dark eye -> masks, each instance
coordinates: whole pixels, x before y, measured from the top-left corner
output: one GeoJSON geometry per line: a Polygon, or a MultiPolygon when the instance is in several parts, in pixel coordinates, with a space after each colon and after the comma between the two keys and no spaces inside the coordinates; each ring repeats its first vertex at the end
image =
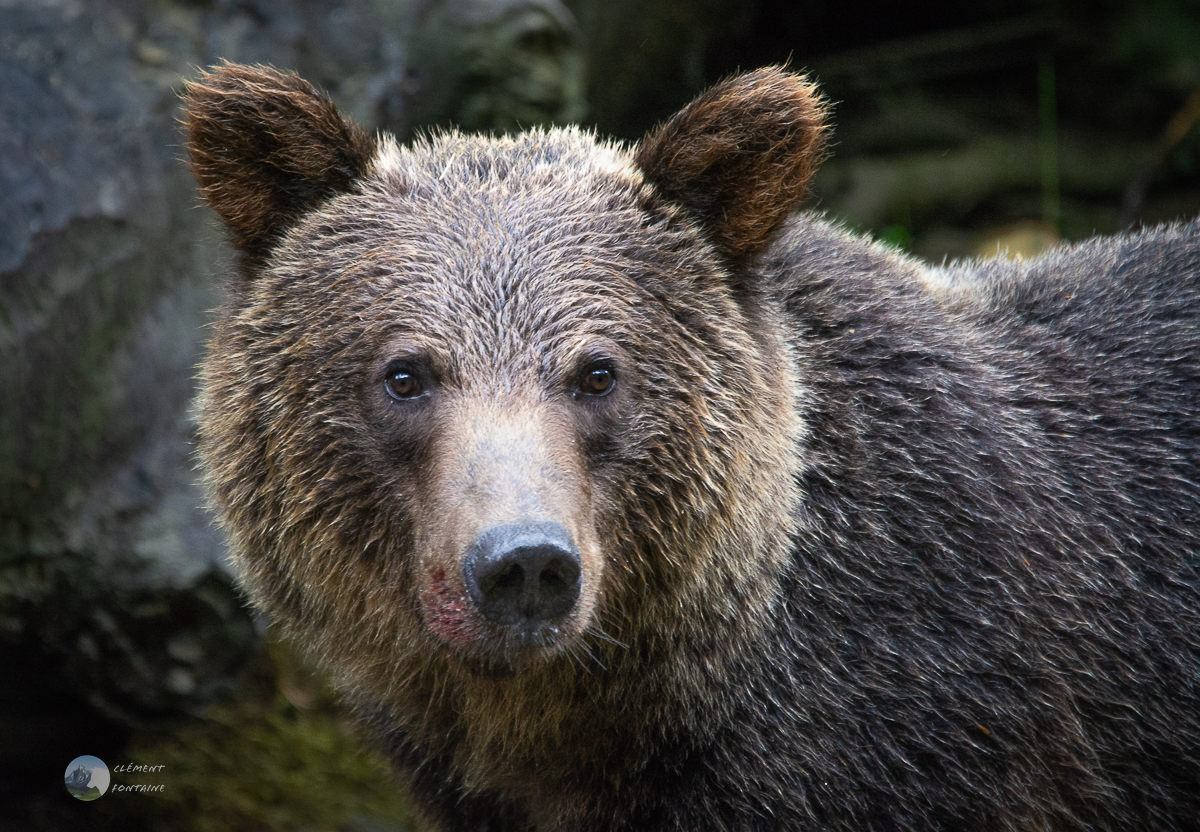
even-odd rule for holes
{"type": "Polygon", "coordinates": [[[407,400],[419,397],[426,392],[420,380],[410,369],[403,367],[389,369],[384,382],[386,390],[391,397],[398,400],[407,400]]]}
{"type": "Polygon", "coordinates": [[[616,377],[612,368],[605,365],[591,365],[584,370],[580,377],[578,393],[590,396],[604,396],[611,392],[615,385],[616,377]]]}

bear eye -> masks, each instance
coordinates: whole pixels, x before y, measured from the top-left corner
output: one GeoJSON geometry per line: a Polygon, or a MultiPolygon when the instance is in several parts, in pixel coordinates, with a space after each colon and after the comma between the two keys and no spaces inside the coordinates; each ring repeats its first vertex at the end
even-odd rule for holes
{"type": "Polygon", "coordinates": [[[384,385],[387,392],[394,400],[410,400],[424,395],[425,389],[418,376],[406,367],[395,367],[389,369],[385,378],[384,385]]]}
{"type": "Polygon", "coordinates": [[[615,386],[616,378],[614,370],[606,364],[593,364],[584,369],[579,381],[577,394],[592,396],[604,396],[611,392],[615,386]]]}

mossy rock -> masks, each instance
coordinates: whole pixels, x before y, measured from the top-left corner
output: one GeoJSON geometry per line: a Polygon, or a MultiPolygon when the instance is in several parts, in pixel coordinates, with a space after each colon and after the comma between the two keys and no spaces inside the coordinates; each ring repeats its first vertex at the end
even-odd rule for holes
{"type": "Polygon", "coordinates": [[[210,708],[205,718],[171,732],[141,735],[132,745],[128,754],[135,763],[166,767],[156,773],[122,775],[123,781],[165,786],[144,801],[158,828],[181,832],[332,830],[351,832],[417,832],[420,828],[400,783],[381,754],[365,745],[325,684],[284,645],[271,642],[261,668],[233,699],[210,708]]]}

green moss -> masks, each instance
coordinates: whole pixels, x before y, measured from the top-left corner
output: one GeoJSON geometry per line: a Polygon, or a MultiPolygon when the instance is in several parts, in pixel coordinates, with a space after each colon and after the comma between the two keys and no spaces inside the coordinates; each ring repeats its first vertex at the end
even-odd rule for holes
{"type": "MultiPolygon", "coordinates": [[[[347,726],[346,718],[327,694],[309,698],[312,708],[297,707],[277,688],[266,694],[245,689],[236,700],[211,708],[204,719],[165,736],[140,738],[129,750],[132,763],[166,767],[161,772],[121,775],[122,783],[164,785],[163,791],[145,797],[145,804],[159,822],[158,827],[182,832],[271,831],[310,829],[415,832],[419,829],[400,785],[382,755],[365,747],[347,726]]],[[[291,671],[276,660],[272,671],[282,679],[291,671]]],[[[306,699],[292,690],[292,699],[306,699]]]]}

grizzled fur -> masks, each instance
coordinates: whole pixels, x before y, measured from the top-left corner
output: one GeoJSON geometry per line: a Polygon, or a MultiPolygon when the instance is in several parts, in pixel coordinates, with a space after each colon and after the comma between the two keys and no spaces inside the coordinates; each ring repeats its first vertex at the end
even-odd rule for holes
{"type": "Polygon", "coordinates": [[[1063,247],[1033,261],[971,262],[935,269],[793,210],[821,153],[824,107],[810,83],[779,70],[762,70],[719,84],[630,151],[571,128],[493,139],[444,133],[406,148],[366,137],[302,80],[270,69],[222,66],[188,87],[186,116],[193,170],[245,258],[203,368],[202,454],[214,501],[231,539],[234,563],[254,601],[315,652],[384,738],[428,819],[444,830],[1186,830],[1200,820],[1200,230],[1196,223],[1063,247]],[[563,619],[520,631],[483,616],[465,585],[463,557],[486,530],[511,521],[555,522],[578,547],[580,597],[563,619]]]}

